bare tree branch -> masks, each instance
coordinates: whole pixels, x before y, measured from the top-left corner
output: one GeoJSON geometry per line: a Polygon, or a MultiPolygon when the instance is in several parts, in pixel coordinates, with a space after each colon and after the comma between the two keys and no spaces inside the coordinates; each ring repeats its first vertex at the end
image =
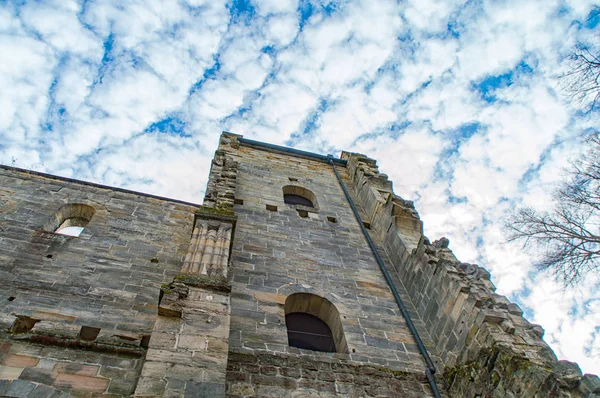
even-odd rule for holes
{"type": "Polygon", "coordinates": [[[539,255],[536,265],[542,269],[548,269],[566,286],[578,283],[591,272],[600,272],[600,135],[596,133],[588,139],[590,149],[577,160],[571,163],[568,178],[553,194],[554,206],[549,212],[540,212],[528,207],[515,209],[504,224],[508,241],[520,241],[524,248],[535,249],[539,255]]]}
{"type": "MultiPolygon", "coordinates": [[[[597,43],[589,44],[578,42],[575,49],[566,59],[567,69],[565,72],[559,75],[559,86],[568,98],[585,112],[597,110],[600,106],[600,48],[597,43]]],[[[590,14],[590,18],[600,14],[600,7],[595,6],[590,14]]]]}

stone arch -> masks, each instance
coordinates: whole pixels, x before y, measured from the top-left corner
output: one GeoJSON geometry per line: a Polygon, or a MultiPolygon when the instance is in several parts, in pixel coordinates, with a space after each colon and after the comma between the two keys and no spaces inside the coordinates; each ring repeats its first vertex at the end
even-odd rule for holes
{"type": "Polygon", "coordinates": [[[342,353],[348,353],[348,348],[341,321],[339,312],[335,306],[327,299],[318,295],[304,292],[298,292],[288,296],[284,305],[285,315],[296,313],[302,313],[314,316],[324,322],[330,328],[335,346],[335,352],[342,353]]]}
{"type": "Polygon", "coordinates": [[[43,227],[44,231],[58,233],[66,228],[74,227],[85,228],[95,214],[96,210],[92,206],[80,203],[70,203],[62,206],[55,212],[53,216],[43,227]]]}
{"type": "Polygon", "coordinates": [[[307,207],[318,208],[317,199],[315,194],[311,191],[303,187],[294,185],[288,185],[283,187],[284,203],[299,205],[307,207]],[[306,202],[302,203],[295,203],[298,198],[306,200],[306,202]]]}

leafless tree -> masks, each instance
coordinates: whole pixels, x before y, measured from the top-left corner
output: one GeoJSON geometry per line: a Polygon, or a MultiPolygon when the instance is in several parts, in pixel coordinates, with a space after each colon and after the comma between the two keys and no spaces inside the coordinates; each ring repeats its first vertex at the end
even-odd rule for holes
{"type": "Polygon", "coordinates": [[[560,85],[566,95],[577,105],[586,111],[599,109],[600,103],[600,53],[588,47],[581,46],[574,51],[570,56],[568,60],[570,67],[567,71],[560,75],[560,85]]]}
{"type": "MultiPolygon", "coordinates": [[[[559,75],[559,85],[564,94],[585,112],[597,110],[600,106],[600,48],[598,44],[600,37],[597,33],[594,42],[590,43],[578,42],[574,49],[565,61],[566,71],[559,75]]],[[[594,18],[600,16],[600,6],[595,6],[590,14],[590,18],[594,18]]]]}
{"type": "MultiPolygon", "coordinates": [[[[553,193],[553,208],[548,211],[538,211],[530,207],[517,208],[512,211],[505,224],[508,240],[521,242],[525,248],[536,249],[538,256],[536,264],[541,268],[550,270],[566,286],[578,283],[590,273],[600,273],[600,136],[598,132],[588,138],[589,150],[577,160],[571,163],[566,180],[553,193]]],[[[596,35],[592,43],[578,42],[575,49],[565,61],[566,71],[558,76],[560,89],[570,100],[584,112],[593,112],[600,109],[600,35],[596,35]]],[[[600,6],[595,6],[590,14],[590,18],[597,18],[600,14],[600,6]]]]}
{"type": "Polygon", "coordinates": [[[537,249],[539,256],[537,265],[541,268],[550,270],[566,286],[578,283],[592,272],[600,272],[600,135],[597,133],[589,138],[590,149],[576,161],[571,163],[568,177],[553,194],[554,207],[549,211],[541,212],[529,207],[519,208],[513,211],[505,224],[508,240],[522,242],[524,247],[537,249]]]}

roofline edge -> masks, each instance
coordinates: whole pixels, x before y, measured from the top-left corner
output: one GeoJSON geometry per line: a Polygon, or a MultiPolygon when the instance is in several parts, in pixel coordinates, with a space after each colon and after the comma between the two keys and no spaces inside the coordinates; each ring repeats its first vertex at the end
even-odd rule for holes
{"type": "Polygon", "coordinates": [[[73,183],[90,186],[98,188],[111,190],[134,195],[142,196],[165,201],[197,207],[201,207],[201,204],[189,202],[185,201],[161,196],[147,193],[130,190],[123,188],[110,186],[87,181],[74,179],[36,171],[0,164],[0,168],[9,171],[22,173],[52,179],[73,183]]]}

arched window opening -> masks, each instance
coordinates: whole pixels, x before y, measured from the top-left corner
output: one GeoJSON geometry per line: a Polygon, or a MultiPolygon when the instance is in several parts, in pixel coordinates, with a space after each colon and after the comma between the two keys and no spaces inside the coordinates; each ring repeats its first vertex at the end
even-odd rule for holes
{"type": "Polygon", "coordinates": [[[49,222],[44,225],[43,229],[49,232],[53,232],[58,234],[79,237],[91,219],[95,212],[94,208],[88,205],[82,204],[68,204],[63,206],[55,213],[53,218],[49,222]]]}
{"type": "Polygon", "coordinates": [[[297,186],[289,185],[283,187],[284,203],[292,205],[298,205],[313,208],[317,208],[316,196],[309,190],[305,188],[297,186]]]}
{"type": "Polygon", "coordinates": [[[284,194],[284,202],[287,204],[297,205],[301,205],[310,207],[314,207],[312,202],[310,200],[299,195],[291,194],[284,194]]]}
{"type": "Polygon", "coordinates": [[[295,293],[287,297],[284,307],[286,316],[286,325],[288,332],[288,341],[290,346],[317,351],[347,353],[348,349],[341,322],[339,313],[336,307],[328,300],[322,297],[308,293],[295,293]]]}
{"type": "Polygon", "coordinates": [[[55,233],[70,236],[79,236],[83,231],[88,222],[88,220],[79,217],[67,218],[56,230],[55,233]]]}
{"type": "Polygon", "coordinates": [[[295,347],[299,348],[325,352],[336,352],[336,348],[331,330],[327,324],[315,316],[309,314],[297,312],[286,315],[286,321],[289,345],[295,347]]]}

